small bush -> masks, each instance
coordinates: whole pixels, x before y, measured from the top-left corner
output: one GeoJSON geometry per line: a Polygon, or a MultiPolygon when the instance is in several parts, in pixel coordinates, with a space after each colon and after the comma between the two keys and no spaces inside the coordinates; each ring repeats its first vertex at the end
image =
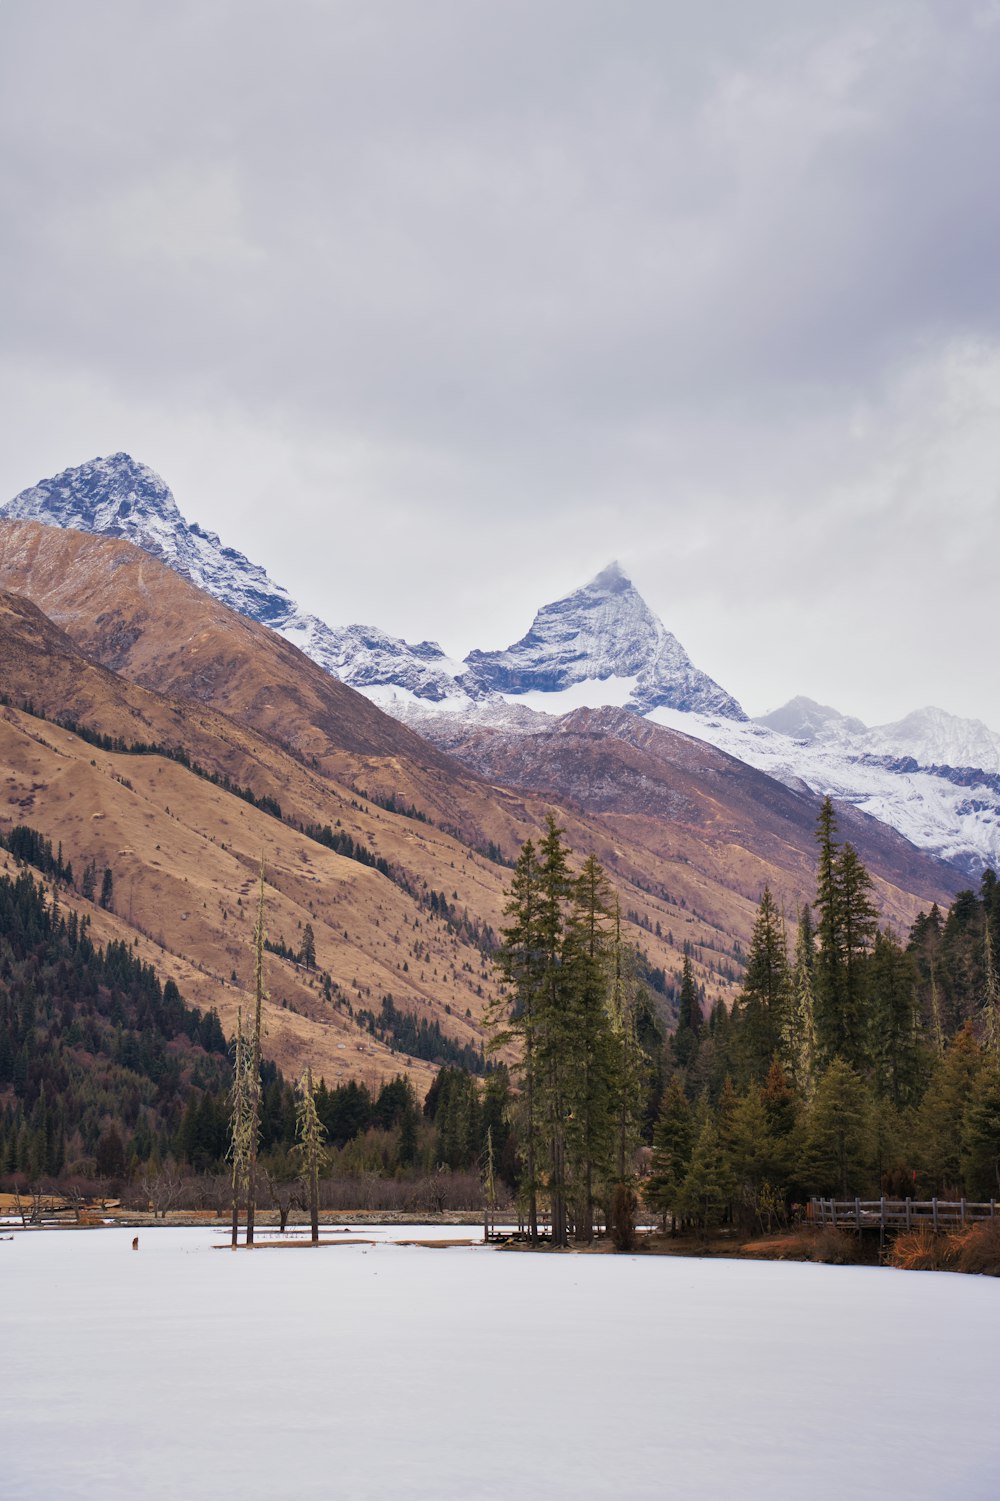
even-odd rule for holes
{"type": "Polygon", "coordinates": [[[899,1269],[932,1271],[953,1269],[957,1261],[958,1251],[954,1243],[957,1237],[936,1233],[930,1228],[922,1227],[918,1230],[900,1233],[889,1248],[887,1259],[889,1265],[899,1269]]]}
{"type": "Polygon", "coordinates": [[[963,1233],[950,1237],[956,1242],[957,1258],[955,1265],[959,1272],[992,1276],[1000,1276],[1000,1224],[993,1221],[976,1225],[963,1233]]]}
{"type": "Polygon", "coordinates": [[[831,1226],[821,1229],[815,1238],[812,1255],[813,1261],[825,1264],[838,1265],[846,1265],[857,1264],[862,1258],[859,1237],[831,1226]]]}

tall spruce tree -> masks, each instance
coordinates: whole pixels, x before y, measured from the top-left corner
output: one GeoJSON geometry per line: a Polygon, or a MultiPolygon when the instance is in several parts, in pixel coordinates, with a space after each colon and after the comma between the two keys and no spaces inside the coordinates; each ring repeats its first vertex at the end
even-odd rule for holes
{"type": "Polygon", "coordinates": [[[664,1095],[654,1128],[651,1170],[645,1186],[645,1197],[650,1206],[665,1222],[668,1215],[672,1218],[671,1233],[676,1231],[676,1209],[689,1165],[694,1144],[695,1127],[693,1110],[676,1075],[670,1082],[664,1095]]]}
{"type": "Polygon", "coordinates": [[[916,994],[916,967],[912,956],[904,950],[889,932],[878,930],[869,971],[872,1013],[871,1040],[871,1059],[876,1093],[891,1100],[897,1108],[916,1102],[924,1081],[924,1053],[919,1035],[916,994]]]}
{"type": "Polygon", "coordinates": [[[678,1001],[678,1020],[672,1043],[674,1055],[678,1064],[683,1068],[689,1068],[696,1053],[704,1021],[689,953],[684,953],[678,1001]]]}
{"type": "Polygon", "coordinates": [[[804,906],[801,912],[797,933],[793,968],[790,979],[789,1001],[785,1011],[781,1042],[781,1056],[784,1069],[794,1088],[804,1100],[811,1100],[815,1082],[817,1048],[813,973],[815,957],[810,907],[804,906]]]}
{"type": "Polygon", "coordinates": [[[325,1129],[318,1115],[311,1068],[309,1067],[300,1082],[300,1091],[296,1106],[296,1127],[297,1141],[293,1149],[300,1159],[307,1183],[310,1213],[311,1233],[311,1243],[317,1246],[319,1242],[318,1213],[319,1191],[319,1177],[328,1159],[325,1147],[325,1129]]]}
{"type": "Polygon", "coordinates": [[[566,1133],[573,1076],[574,1048],[574,1015],[568,992],[569,971],[564,965],[566,906],[571,890],[568,850],[562,840],[563,831],[550,813],[547,819],[546,833],[539,847],[539,911],[538,928],[543,974],[537,1009],[535,1030],[542,1112],[547,1143],[548,1175],[552,1244],[561,1247],[568,1245],[568,1185],[566,1133]]]}
{"type": "Polygon", "coordinates": [[[863,1072],[870,1061],[866,996],[866,959],[877,929],[877,911],[871,899],[872,881],[852,845],[835,845],[836,821],[832,803],[828,796],[822,804],[817,833],[819,848],[816,897],[818,950],[814,970],[815,1015],[819,1061],[825,1066],[838,1056],[863,1072]]]}
{"type": "Polygon", "coordinates": [[[743,985],[734,1007],[734,1049],[742,1083],[763,1083],[773,1059],[779,1051],[790,1007],[790,979],[783,919],[778,911],[769,888],[765,886],[757,912],[743,985]]]}
{"type": "Polygon", "coordinates": [[[572,887],[572,908],[566,924],[563,945],[564,1008],[571,1021],[568,1037],[566,1095],[569,1174],[574,1189],[576,1238],[588,1242],[593,1239],[593,1212],[596,1179],[609,1179],[615,1142],[615,1097],[620,1050],[615,1046],[608,995],[613,958],[609,922],[611,915],[611,894],[600,863],[590,855],[572,887]]]}
{"type": "Polygon", "coordinates": [[[501,930],[501,943],[494,960],[512,993],[492,1006],[486,1015],[491,1034],[489,1049],[494,1052],[515,1042],[520,1047],[514,1075],[521,1089],[520,1114],[524,1145],[521,1187],[527,1206],[528,1233],[532,1245],[538,1242],[538,1204],[540,1140],[540,1099],[538,1049],[535,1029],[542,997],[545,958],[540,927],[541,901],[541,873],[535,845],[529,839],[521,849],[515,868],[505,909],[510,924],[501,930]]]}
{"type": "Polygon", "coordinates": [[[261,1078],[262,1044],[262,1004],[267,997],[264,974],[264,956],[266,941],[265,910],[265,869],[262,855],[260,864],[258,906],[253,936],[254,952],[254,1016],[249,1048],[248,1109],[248,1140],[246,1177],[247,1214],[245,1244],[254,1245],[258,1152],[261,1130],[262,1085],[261,1078]]]}
{"type": "Polygon", "coordinates": [[[610,999],[611,1022],[616,1048],[615,1086],[617,1091],[615,1170],[620,1184],[631,1180],[633,1154],[640,1140],[644,1098],[649,1083],[650,1067],[640,1043],[638,1021],[639,989],[636,976],[636,953],[634,948],[625,944],[622,938],[620,901],[616,894],[610,999]]]}

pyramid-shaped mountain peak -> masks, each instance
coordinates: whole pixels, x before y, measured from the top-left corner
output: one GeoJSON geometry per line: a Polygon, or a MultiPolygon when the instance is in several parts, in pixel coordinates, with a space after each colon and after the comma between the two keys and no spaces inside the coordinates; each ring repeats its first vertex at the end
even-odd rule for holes
{"type": "Polygon", "coordinates": [[[587,587],[591,590],[600,590],[612,592],[620,592],[634,587],[618,561],[614,559],[592,579],[587,587]]]}
{"type": "Polygon", "coordinates": [[[589,682],[607,684],[609,679],[620,680],[622,695],[618,700],[640,714],[661,707],[720,714],[737,719],[747,718],[740,705],[708,676],[695,668],[680,643],[663,625],[615,561],[583,587],[539,610],[528,633],[504,651],[471,653],[465,660],[471,677],[480,687],[517,697],[528,693],[556,695],[589,682]]]}

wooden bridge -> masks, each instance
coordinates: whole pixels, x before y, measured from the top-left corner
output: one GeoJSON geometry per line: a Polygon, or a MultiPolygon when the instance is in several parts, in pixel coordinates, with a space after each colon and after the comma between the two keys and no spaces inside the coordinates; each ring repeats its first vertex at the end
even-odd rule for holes
{"type": "Polygon", "coordinates": [[[974,1223],[997,1220],[997,1201],[977,1202],[964,1200],[923,1200],[883,1198],[873,1200],[851,1199],[838,1200],[813,1197],[810,1202],[810,1219],[815,1225],[849,1229],[907,1230],[929,1228],[935,1231],[959,1228],[974,1223]]]}

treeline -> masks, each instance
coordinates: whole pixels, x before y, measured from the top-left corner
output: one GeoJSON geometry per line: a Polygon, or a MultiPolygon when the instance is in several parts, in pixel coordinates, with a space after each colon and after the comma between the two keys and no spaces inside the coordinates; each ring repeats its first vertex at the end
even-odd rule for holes
{"type": "Polygon", "coordinates": [[[229,1072],[226,1045],[217,1015],[185,1005],[173,980],[164,983],[121,942],[97,947],[89,936],[89,919],[61,913],[57,899],[48,900],[44,887],[25,871],[16,877],[0,876],[0,1165],[3,1172],[58,1177],[84,1164],[105,1177],[124,1172],[127,1156],[138,1162],[170,1152],[191,1092],[227,1093],[229,1072]]]}
{"type": "Polygon", "coordinates": [[[5,849],[20,861],[31,865],[54,880],[73,885],[74,879],[72,863],[64,863],[61,843],[54,852],[52,842],[28,825],[16,825],[5,835],[0,829],[0,848],[5,849]]]}
{"type": "MultiPolygon", "coordinates": [[[[200,778],[221,789],[339,854],[375,869],[388,878],[408,889],[408,884],[402,876],[398,876],[382,857],[378,857],[359,840],[354,839],[340,828],[339,819],[336,827],[301,822],[284,814],[280,802],[269,793],[258,794],[248,785],[243,785],[230,778],[228,774],[211,771],[193,759],[184,748],[163,743],[126,739],[99,731],[70,717],[48,719],[30,700],[19,705],[22,711],[66,730],[92,746],[111,753],[138,756],[157,756],[173,761],[200,778]]],[[[427,822],[418,812],[394,805],[390,810],[427,822]]],[[[0,703],[10,703],[8,698],[0,696],[0,703]]]]}
{"type": "Polygon", "coordinates": [[[446,1035],[436,1020],[429,1022],[424,1018],[417,1019],[414,1013],[400,1010],[395,1004],[391,995],[384,995],[378,1014],[364,1008],[354,1013],[354,1020],[372,1035],[387,1043],[395,1050],[426,1061],[453,1066],[481,1076],[485,1071],[486,1061],[482,1048],[469,1043],[462,1043],[446,1035]]]}
{"type": "Polygon", "coordinates": [[[509,920],[496,958],[507,987],[491,1014],[492,1049],[513,1048],[517,1055],[515,1074],[519,1089],[516,1118],[520,1162],[519,1191],[530,1238],[537,1242],[543,1200],[550,1210],[552,1243],[565,1246],[571,1233],[584,1241],[592,1239],[596,1214],[600,1209],[627,1241],[635,1208],[633,1160],[642,1132],[650,1084],[656,1078],[663,1040],[641,996],[633,951],[621,941],[621,913],[600,865],[591,855],[576,872],[558,826],[550,815],[543,840],[524,844],[516,865],[505,912],[509,920]]]}
{"type": "Polygon", "coordinates": [[[810,1196],[932,1195],[991,1199],[1000,1196],[1000,995],[995,959],[1000,941],[1000,893],[994,872],[985,872],[979,893],[961,892],[945,920],[936,906],[918,917],[904,943],[880,923],[871,878],[851,845],[837,843],[833,805],[827,800],[820,815],[816,900],[799,914],[793,942],[767,888],[758,909],[743,986],[731,1014],[720,1004],[705,1018],[688,959],[684,963],[678,1027],[668,1051],[669,1082],[656,1123],[647,1201],[664,1218],[706,1230],[728,1221],[750,1229],[779,1222],[810,1196]]]}
{"type": "MultiPolygon", "coordinates": [[[[145,1178],[171,1163],[184,1173],[225,1174],[230,1141],[231,1054],[216,1014],[186,1005],[174,981],[164,982],[121,941],[97,946],[89,936],[90,919],[61,911],[58,900],[26,871],[14,877],[0,875],[0,1175],[23,1182],[97,1179],[122,1185],[145,1178]]],[[[356,1081],[330,1090],[321,1080],[314,1098],[331,1147],[330,1173],[404,1178],[445,1169],[478,1173],[488,1128],[492,1129],[498,1172],[513,1176],[508,1140],[509,1083],[506,1070],[498,1066],[483,1085],[460,1067],[445,1067],[422,1103],[403,1075],[372,1092],[356,1081]]],[[[260,1153],[264,1171],[278,1182],[294,1174],[297,1090],[266,1060],[261,1067],[260,1153]]]]}

